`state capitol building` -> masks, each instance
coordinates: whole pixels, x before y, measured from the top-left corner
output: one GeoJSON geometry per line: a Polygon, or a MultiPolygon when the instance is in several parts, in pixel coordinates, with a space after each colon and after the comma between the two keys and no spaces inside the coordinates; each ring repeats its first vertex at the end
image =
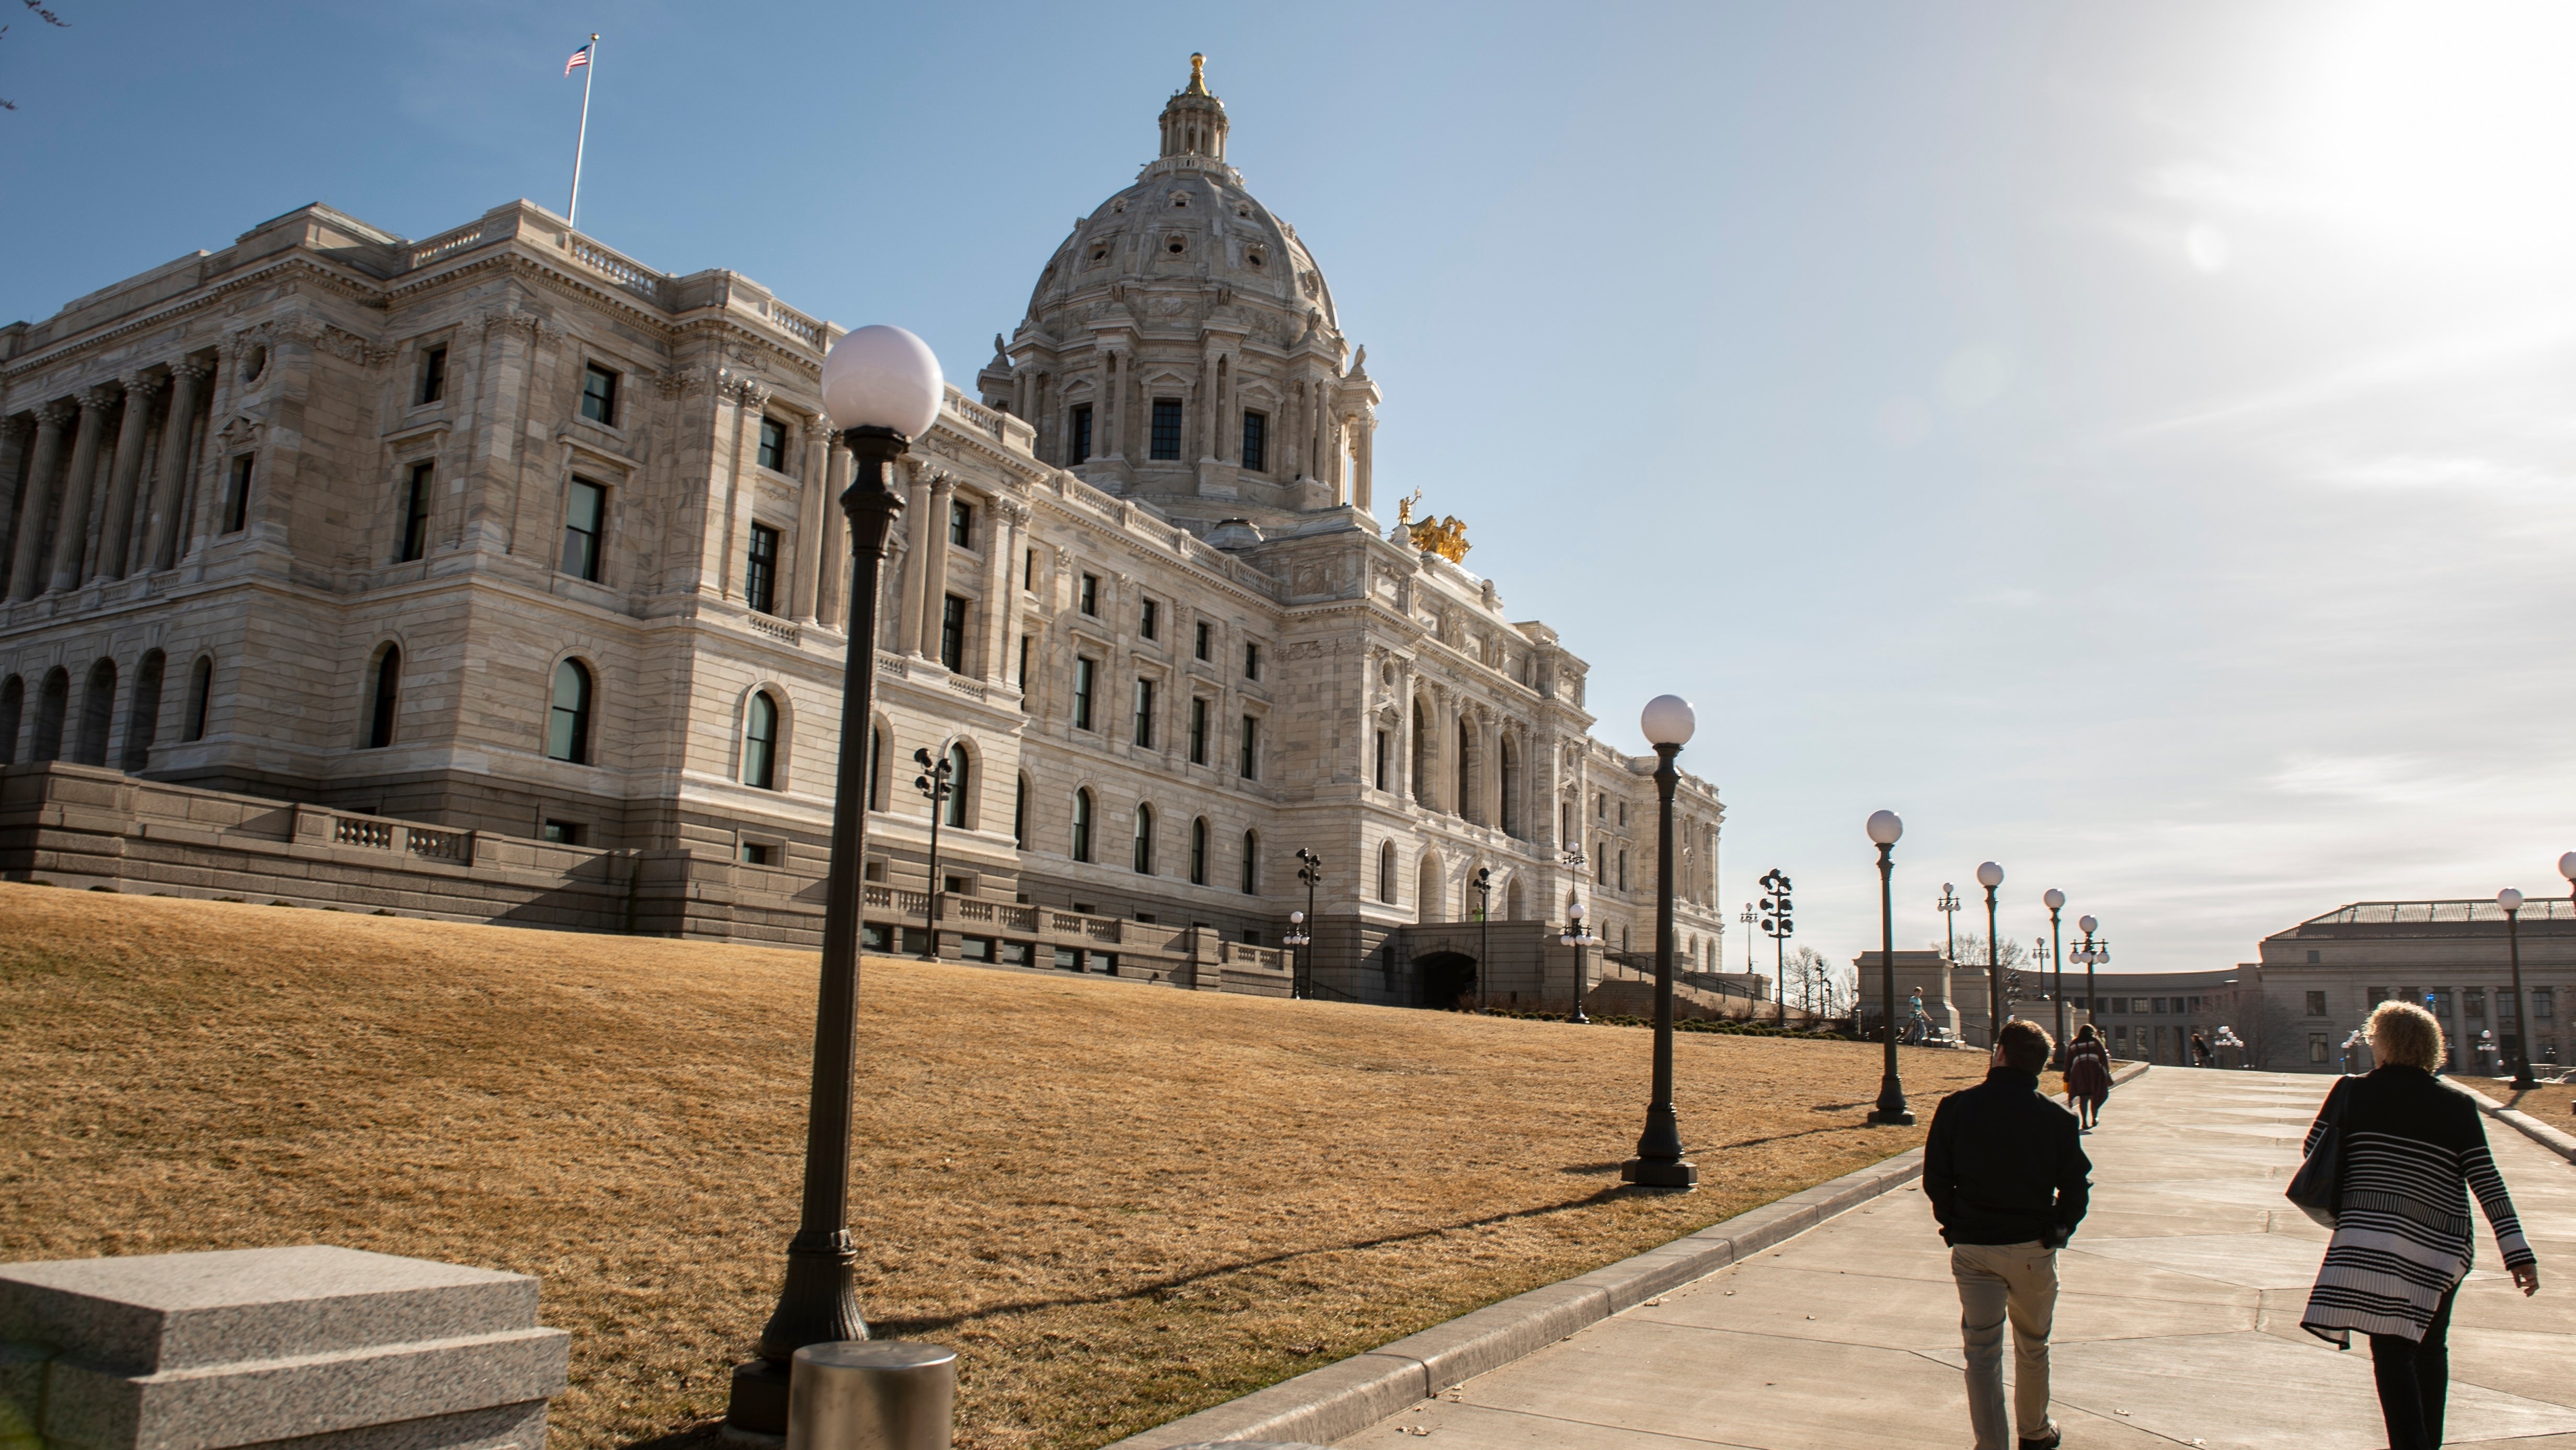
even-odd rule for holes
{"type": "MultiPolygon", "coordinates": [[[[469,920],[809,945],[818,940],[852,570],[838,496],[849,472],[819,405],[820,360],[841,331],[732,271],[662,274],[522,200],[418,242],[314,204],[0,332],[0,873],[58,884],[469,920]]],[[[901,464],[909,490],[882,599],[868,823],[868,935],[878,947],[1247,991],[1286,991],[1288,912],[1306,907],[1298,850],[1323,862],[1306,971],[1321,995],[1439,1006],[1477,989],[1536,1006],[1571,989],[1561,923],[1579,897],[1612,955],[1652,947],[1653,765],[1591,737],[1584,662],[1544,623],[1513,620],[1496,582],[1469,570],[1464,525],[1411,517],[1403,481],[1373,477],[1378,385],[1351,344],[1318,260],[1227,163],[1228,116],[1196,66],[1160,114],[1160,154],[1043,258],[1023,316],[901,464]],[[934,881],[917,749],[953,763],[934,881]]],[[[1719,972],[1718,794],[1686,774],[1677,804],[1678,950],[1694,972],[1719,972]]]]}

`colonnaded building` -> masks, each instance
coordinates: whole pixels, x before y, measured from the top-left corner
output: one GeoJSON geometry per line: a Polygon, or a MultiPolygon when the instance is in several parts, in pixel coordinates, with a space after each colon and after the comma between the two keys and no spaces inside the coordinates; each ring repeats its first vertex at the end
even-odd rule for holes
{"type": "MultiPolygon", "coordinates": [[[[806,943],[818,938],[851,579],[838,496],[849,470],[819,411],[819,363],[840,332],[734,272],[657,273],[522,200],[418,243],[315,204],[1,332],[0,872],[19,880],[594,929],[806,943]]],[[[914,787],[916,749],[951,759],[960,785],[940,824],[938,951],[947,956],[1117,971],[1206,987],[1279,991],[1288,913],[1307,904],[1296,850],[1323,861],[1310,970],[1320,991],[1368,1000],[1449,1003],[1470,985],[1529,998],[1572,986],[1556,923],[1579,895],[1612,950],[1651,946],[1655,839],[1651,764],[1590,737],[1584,662],[1467,567],[1459,521],[1383,517],[1371,461],[1378,392],[1312,254],[1227,163],[1228,117],[1195,65],[1160,116],[1161,152],[1045,259],[1022,319],[904,463],[910,492],[882,601],[866,877],[871,938],[917,951],[929,922],[930,803],[914,787]]],[[[1687,776],[1678,803],[1680,951],[1717,972],[1719,796],[1687,776]]]]}

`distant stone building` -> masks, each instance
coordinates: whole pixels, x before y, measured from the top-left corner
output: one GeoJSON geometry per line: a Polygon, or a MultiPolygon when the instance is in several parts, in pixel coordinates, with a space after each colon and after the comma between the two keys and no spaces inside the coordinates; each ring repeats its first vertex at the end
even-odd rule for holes
{"type": "MultiPolygon", "coordinates": [[[[0,333],[0,828],[0,870],[20,878],[401,908],[445,916],[792,942],[816,939],[849,612],[843,455],[819,411],[819,361],[839,331],[734,272],[657,273],[523,201],[417,243],[315,204],[0,333]]],[[[1077,227],[1044,265],[1022,320],[904,463],[908,503],[885,582],[869,807],[870,935],[918,947],[937,884],[942,954],[1276,986],[1301,847],[1323,859],[1313,975],[1323,991],[1378,1001],[1443,1000],[1459,970],[1417,971],[1404,929],[1491,914],[1517,924],[1535,993],[1563,907],[1580,893],[1613,950],[1651,947],[1655,846],[1652,766],[1590,737],[1583,662],[1544,624],[1510,619],[1495,582],[1465,569],[1464,525],[1379,516],[1370,447],[1379,397],[1310,252],[1225,162],[1228,118],[1197,72],[1162,111],[1160,156],[1077,227]],[[914,751],[945,755],[959,771],[933,884],[914,751]]],[[[1678,821],[1681,956],[1717,970],[1720,800],[1685,776],[1678,821]]]]}

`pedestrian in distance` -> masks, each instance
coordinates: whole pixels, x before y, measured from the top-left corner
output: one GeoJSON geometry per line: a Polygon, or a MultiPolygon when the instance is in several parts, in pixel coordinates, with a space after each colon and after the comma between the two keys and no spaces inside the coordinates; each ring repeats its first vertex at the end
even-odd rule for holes
{"type": "Polygon", "coordinates": [[[2049,1415],[2049,1341],[2058,1286],[2055,1252],[2066,1243],[2088,1208],[2090,1163],[2080,1146],[2078,1118],[2040,1093],[2039,1076],[2051,1058],[2054,1043],[2037,1023],[2013,1018],[1999,1032],[1989,1072],[1983,1083],[1942,1098],[1929,1131],[1922,1182],[1947,1245],[1961,1303],[1966,1385],[1977,1450],[2008,1450],[2002,1368],[2002,1336],[2009,1321],[2016,1350],[2012,1422],[2019,1427],[2018,1450],[2057,1450],[2062,1434],[2049,1415]]]}
{"type": "Polygon", "coordinates": [[[2390,1450],[2436,1450],[2442,1438],[2447,1385],[2447,1333],[2457,1292],[2473,1261],[2473,1227],[2468,1200],[2474,1192],[2513,1280],[2527,1297],[2540,1287],[2537,1265],[2492,1158],[2474,1100],[2435,1080],[2446,1049],[2439,1019],[2413,1003],[2382,1002],[2366,1026],[2374,1070],[2336,1081],[2306,1139],[2305,1153],[2314,1156],[2330,1135],[2336,1137],[2333,1234],[2300,1322],[2305,1329],[2345,1349],[2354,1330],[2367,1335],[2390,1450]]]}
{"type": "Polygon", "coordinates": [[[2088,1130],[2098,1126],[2100,1110],[2111,1089],[2108,1053],[2094,1026],[2088,1023],[2079,1027],[2074,1041],[2067,1050],[2064,1080],[2068,1107],[2078,1114],[2081,1129],[2088,1130]]]}
{"type": "Polygon", "coordinates": [[[2204,1034],[2195,1031],[2191,1039],[2191,1048],[2194,1060],[2194,1065],[2200,1068],[2208,1068],[2211,1057],[2211,1048],[2204,1034]]]}

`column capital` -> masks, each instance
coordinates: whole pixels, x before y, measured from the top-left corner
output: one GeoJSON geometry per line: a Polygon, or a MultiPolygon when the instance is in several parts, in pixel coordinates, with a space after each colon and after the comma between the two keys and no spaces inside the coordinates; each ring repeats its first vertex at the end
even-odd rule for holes
{"type": "Polygon", "coordinates": [[[128,398],[148,398],[166,386],[168,381],[166,375],[148,370],[139,370],[120,375],[119,382],[128,398]]]}
{"type": "Polygon", "coordinates": [[[214,373],[214,365],[211,361],[194,358],[183,358],[169,365],[169,374],[174,380],[183,378],[197,380],[202,380],[214,373]]]}
{"type": "Polygon", "coordinates": [[[77,415],[78,405],[73,399],[57,398],[46,403],[35,412],[40,425],[59,427],[70,422],[77,415]]]}
{"type": "Polygon", "coordinates": [[[101,384],[84,389],[77,396],[78,406],[84,411],[98,410],[102,411],[114,405],[118,395],[116,389],[109,385],[101,384]]]}

